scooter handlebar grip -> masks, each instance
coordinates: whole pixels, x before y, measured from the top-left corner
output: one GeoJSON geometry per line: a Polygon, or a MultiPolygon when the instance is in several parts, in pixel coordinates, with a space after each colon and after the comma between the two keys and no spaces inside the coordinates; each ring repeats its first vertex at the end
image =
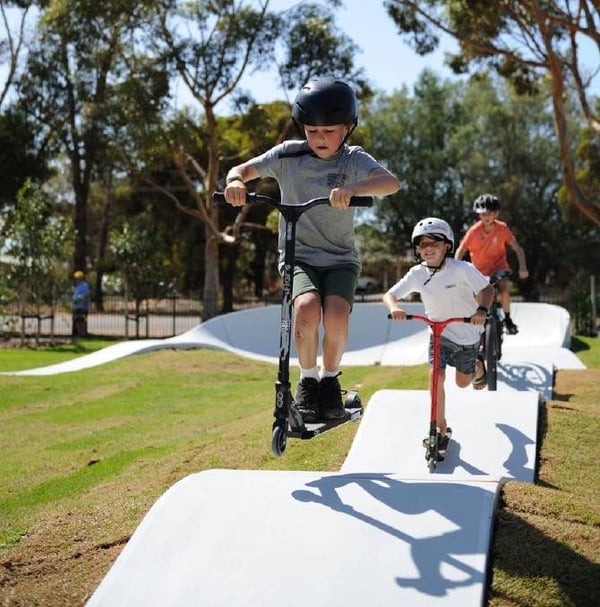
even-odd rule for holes
{"type": "Polygon", "coordinates": [[[372,196],[353,196],[350,201],[350,207],[372,207],[374,200],[372,196]]]}

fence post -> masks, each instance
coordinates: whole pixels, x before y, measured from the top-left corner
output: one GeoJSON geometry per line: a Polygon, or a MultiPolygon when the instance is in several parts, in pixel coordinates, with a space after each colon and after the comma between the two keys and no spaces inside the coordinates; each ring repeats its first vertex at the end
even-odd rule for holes
{"type": "Polygon", "coordinates": [[[590,298],[591,306],[592,324],[591,328],[594,335],[598,335],[597,320],[596,293],[596,288],[595,275],[591,273],[590,278],[590,298]]]}

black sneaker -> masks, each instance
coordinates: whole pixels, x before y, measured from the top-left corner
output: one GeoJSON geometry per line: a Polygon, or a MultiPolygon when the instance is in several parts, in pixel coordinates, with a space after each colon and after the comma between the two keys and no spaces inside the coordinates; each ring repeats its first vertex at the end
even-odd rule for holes
{"type": "Polygon", "coordinates": [[[514,335],[518,333],[518,328],[514,323],[510,317],[508,317],[504,319],[504,324],[506,332],[511,335],[514,335]]]}
{"type": "Polygon", "coordinates": [[[444,435],[438,434],[438,451],[444,456],[447,449],[452,435],[452,429],[448,426],[444,435]]]}
{"type": "Polygon", "coordinates": [[[323,377],[319,383],[319,400],[321,411],[321,415],[322,419],[329,420],[342,419],[346,414],[342,399],[342,391],[337,375],[333,377],[323,377]]]}
{"type": "Polygon", "coordinates": [[[311,378],[302,378],[297,385],[295,400],[295,405],[298,411],[301,415],[304,422],[309,423],[317,422],[319,418],[319,383],[317,379],[311,378]]]}

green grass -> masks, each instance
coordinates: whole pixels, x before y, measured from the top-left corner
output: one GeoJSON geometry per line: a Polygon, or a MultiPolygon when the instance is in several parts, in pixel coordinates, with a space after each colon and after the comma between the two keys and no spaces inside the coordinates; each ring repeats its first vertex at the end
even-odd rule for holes
{"type": "MultiPolygon", "coordinates": [[[[173,483],[191,473],[210,468],[320,470],[339,470],[358,426],[350,423],[313,441],[291,441],[283,458],[275,458],[269,453],[275,366],[209,350],[167,351],[134,356],[83,371],[50,376],[0,376],[0,488],[0,604],[62,606],[67,592],[79,601],[96,587],[123,545],[156,499],[173,483]]],[[[594,440],[600,412],[600,347],[597,339],[578,337],[572,345],[590,370],[558,372],[555,398],[544,407],[539,482],[535,485],[512,482],[505,487],[493,552],[494,572],[489,604],[495,607],[522,606],[586,605],[589,597],[600,597],[600,476],[597,463],[581,445],[594,440]]],[[[344,367],[344,387],[358,388],[365,403],[379,389],[427,389],[427,365],[412,367],[344,367]]],[[[54,364],[104,346],[106,342],[84,340],[78,344],[45,351],[0,350],[1,372],[54,364]]]]}
{"type": "Polygon", "coordinates": [[[0,342],[0,372],[7,371],[16,371],[42,367],[59,363],[94,352],[115,343],[113,340],[89,338],[87,339],[76,339],[71,342],[59,344],[53,347],[42,347],[37,349],[21,348],[2,348],[2,342],[0,342]]]}

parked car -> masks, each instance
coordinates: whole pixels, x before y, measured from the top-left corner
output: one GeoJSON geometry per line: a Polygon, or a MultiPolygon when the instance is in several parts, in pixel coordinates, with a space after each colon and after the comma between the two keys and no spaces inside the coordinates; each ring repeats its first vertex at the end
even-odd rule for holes
{"type": "Polygon", "coordinates": [[[358,280],[356,288],[355,293],[359,295],[365,295],[380,292],[380,283],[376,278],[368,276],[361,276],[358,280]]]}

